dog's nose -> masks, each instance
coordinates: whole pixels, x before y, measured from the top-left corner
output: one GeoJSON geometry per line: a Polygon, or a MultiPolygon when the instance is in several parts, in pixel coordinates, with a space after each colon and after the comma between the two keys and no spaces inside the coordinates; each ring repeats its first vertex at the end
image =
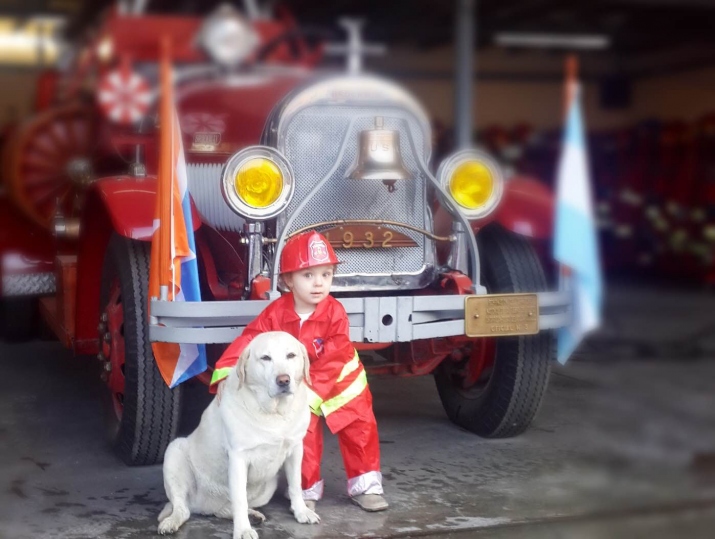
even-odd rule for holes
{"type": "Polygon", "coordinates": [[[289,386],[290,384],[290,376],[286,374],[281,374],[276,377],[276,383],[279,387],[284,388],[289,386]]]}

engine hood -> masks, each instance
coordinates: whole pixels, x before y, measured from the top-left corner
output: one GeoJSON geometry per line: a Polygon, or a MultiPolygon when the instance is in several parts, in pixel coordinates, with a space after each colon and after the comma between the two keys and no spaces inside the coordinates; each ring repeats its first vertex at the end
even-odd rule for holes
{"type": "Polygon", "coordinates": [[[311,74],[308,70],[292,70],[285,72],[276,72],[235,74],[183,84],[177,89],[177,105],[186,155],[189,161],[222,162],[230,155],[249,145],[259,144],[264,127],[272,109],[295,87],[304,84],[311,74]]]}

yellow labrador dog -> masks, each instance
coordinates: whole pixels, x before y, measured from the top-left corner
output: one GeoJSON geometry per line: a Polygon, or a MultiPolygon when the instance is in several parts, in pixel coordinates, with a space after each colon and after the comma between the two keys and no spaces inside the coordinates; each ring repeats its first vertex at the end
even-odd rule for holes
{"type": "Polygon", "coordinates": [[[236,367],[222,384],[218,397],[213,400],[203,414],[199,425],[189,437],[175,439],[166,450],[163,468],[165,490],[169,501],[159,515],[158,533],[163,534],[176,532],[194,513],[234,519],[233,539],[257,539],[258,535],[251,527],[249,516],[262,521],[266,518],[253,508],[264,506],[276,491],[280,468],[285,467],[291,510],[299,523],[317,523],[321,518],[307,507],[302,497],[301,479],[302,445],[310,420],[306,383],[309,379],[309,360],[304,346],[287,332],[267,332],[256,337],[243,352],[236,367]]]}

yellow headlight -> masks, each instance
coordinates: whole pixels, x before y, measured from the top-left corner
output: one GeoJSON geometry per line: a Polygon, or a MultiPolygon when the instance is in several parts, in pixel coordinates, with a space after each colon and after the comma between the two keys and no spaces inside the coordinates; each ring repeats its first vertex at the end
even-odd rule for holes
{"type": "Polygon", "coordinates": [[[266,208],[275,202],[281,194],[283,189],[283,174],[276,164],[266,158],[252,158],[245,162],[236,173],[234,183],[237,195],[248,205],[255,208],[266,208]]]}
{"type": "Polygon", "coordinates": [[[463,163],[456,168],[449,181],[449,187],[450,193],[457,203],[466,208],[472,210],[480,208],[489,202],[492,196],[495,185],[495,180],[491,171],[485,164],[475,161],[468,161],[463,163]]]}

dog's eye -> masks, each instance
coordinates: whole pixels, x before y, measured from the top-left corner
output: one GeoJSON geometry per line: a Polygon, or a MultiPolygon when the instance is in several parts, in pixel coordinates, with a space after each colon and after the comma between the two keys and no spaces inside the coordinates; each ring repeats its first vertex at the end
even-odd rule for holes
{"type": "Polygon", "coordinates": [[[287,359],[292,359],[296,357],[296,354],[292,352],[291,352],[286,355],[287,359]]]}
{"type": "Polygon", "coordinates": [[[259,358],[263,361],[271,361],[272,359],[271,357],[267,355],[264,355],[259,358]]]}

